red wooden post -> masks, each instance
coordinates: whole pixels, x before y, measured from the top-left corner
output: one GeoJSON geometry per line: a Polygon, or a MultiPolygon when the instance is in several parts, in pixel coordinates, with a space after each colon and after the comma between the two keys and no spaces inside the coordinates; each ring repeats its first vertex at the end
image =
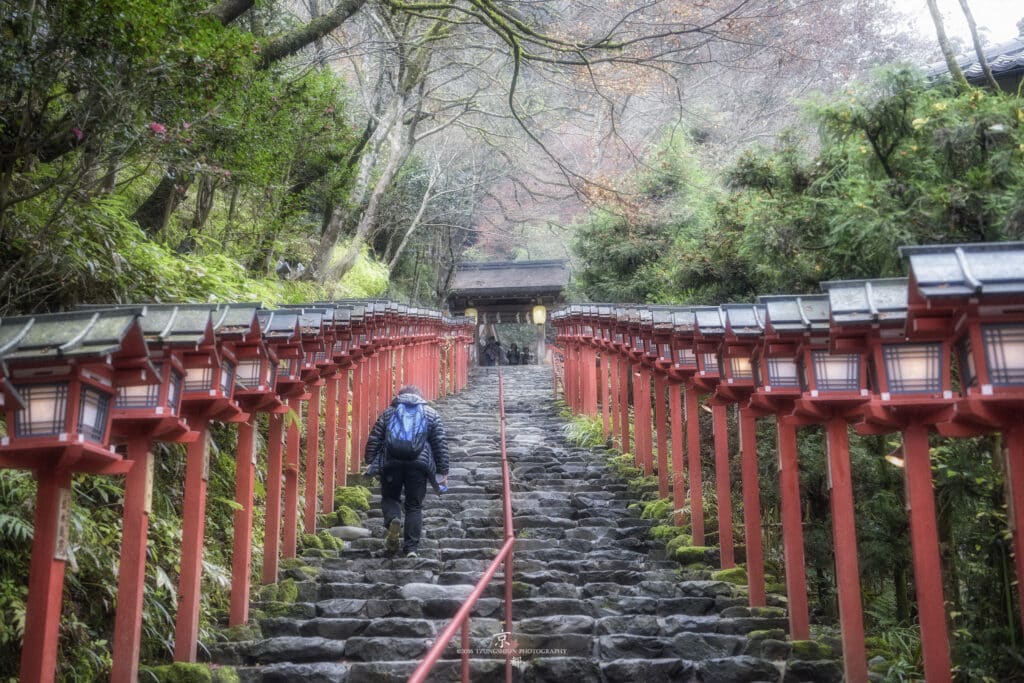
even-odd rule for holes
{"type": "Polygon", "coordinates": [[[36,472],[38,483],[34,521],[34,532],[29,577],[29,596],[26,608],[25,632],[21,654],[20,679],[23,683],[47,683],[54,681],[59,639],[59,628],[65,568],[64,545],[67,541],[64,530],[66,522],[62,515],[66,515],[72,493],[70,475],[66,470],[44,469],[36,472]]]}
{"type": "Polygon", "coordinates": [[[255,478],[256,452],[255,433],[256,414],[251,414],[248,420],[238,425],[238,437],[236,457],[236,503],[241,507],[234,511],[232,563],[232,582],[230,598],[229,627],[244,624],[248,621],[250,582],[250,572],[252,549],[253,497],[255,478]]]}
{"type": "Polygon", "coordinates": [[[397,348],[396,346],[394,361],[395,365],[394,370],[394,377],[393,394],[397,395],[398,391],[404,384],[404,366],[406,354],[405,351],[406,347],[403,340],[397,348]]]}
{"type": "Polygon", "coordinates": [[[574,343],[571,339],[567,339],[564,346],[563,369],[563,394],[565,402],[572,412],[576,413],[575,406],[574,378],[573,361],[575,351],[574,347],[574,343]]]}
{"type": "Polygon", "coordinates": [[[695,388],[689,385],[685,390],[685,413],[689,479],[692,538],[695,546],[705,546],[703,505],[700,433],[699,424],[699,397],[695,388]]]}
{"type": "Polygon", "coordinates": [[[787,592],[787,606],[791,638],[795,640],[807,640],[810,636],[805,561],[800,497],[796,427],[787,418],[777,417],[777,424],[781,516],[787,592]]]}
{"type": "Polygon", "coordinates": [[[632,370],[628,361],[624,358],[619,358],[619,379],[620,437],[621,451],[624,453],[631,453],[633,448],[630,437],[629,406],[629,394],[632,381],[632,370]]]}
{"type": "Polygon", "coordinates": [[[385,387],[390,388],[392,381],[389,375],[385,374],[385,365],[384,360],[387,352],[383,350],[376,354],[376,361],[375,404],[376,410],[370,412],[377,412],[381,411],[386,399],[385,394],[385,387]]]}
{"type": "Polygon", "coordinates": [[[280,547],[283,437],[285,415],[281,413],[272,413],[269,417],[268,456],[266,488],[266,510],[262,583],[266,584],[275,583],[277,578],[280,547]]]}
{"type": "Polygon", "coordinates": [[[578,414],[581,410],[580,371],[579,357],[580,351],[577,341],[573,340],[567,349],[568,353],[569,366],[571,371],[570,375],[571,401],[570,406],[573,412],[578,414]]]}
{"type": "Polygon", "coordinates": [[[338,486],[347,486],[347,473],[358,471],[358,464],[355,458],[350,455],[353,451],[350,445],[350,430],[349,426],[350,416],[350,371],[346,369],[340,373],[341,382],[339,389],[338,414],[338,486]]]}
{"type": "Polygon", "coordinates": [[[585,368],[587,380],[587,400],[586,411],[588,416],[595,417],[598,415],[597,377],[597,358],[595,350],[592,347],[586,346],[586,361],[585,368]]]}
{"type": "Polygon", "coordinates": [[[634,461],[634,465],[643,471],[646,463],[643,455],[644,447],[644,435],[640,415],[641,389],[640,385],[641,377],[637,367],[627,362],[627,366],[632,388],[632,394],[634,447],[633,451],[634,461]]]}
{"type": "Polygon", "coordinates": [[[712,406],[713,418],[713,435],[715,458],[715,469],[720,555],[720,565],[723,569],[735,566],[732,520],[728,428],[726,405],[716,404],[712,406]]]}
{"type": "Polygon", "coordinates": [[[639,401],[639,411],[635,410],[634,419],[638,435],[642,435],[643,441],[642,453],[644,474],[651,477],[654,472],[654,465],[652,423],[651,384],[651,370],[641,364],[638,368],[640,398],[634,397],[635,401],[639,401]]]}
{"type": "Polygon", "coordinates": [[[336,471],[337,429],[338,403],[338,389],[340,381],[337,375],[327,378],[325,420],[324,449],[324,476],[322,506],[322,513],[327,514],[333,512],[336,471]]]}
{"type": "Polygon", "coordinates": [[[361,455],[360,446],[362,431],[361,413],[363,374],[363,361],[361,359],[352,366],[351,411],[350,460],[349,472],[355,474],[360,471],[361,455]]]}
{"type": "Polygon", "coordinates": [[[763,552],[756,435],[756,414],[748,408],[740,408],[739,412],[743,502],[744,506],[744,521],[749,597],[749,604],[753,607],[761,607],[766,605],[766,596],[763,552]]]}
{"type": "Polygon", "coordinates": [[[581,414],[590,415],[592,386],[589,357],[589,348],[581,343],[579,347],[579,354],[580,390],[581,388],[580,402],[581,414]]]}
{"type": "Polygon", "coordinates": [[[190,426],[199,433],[199,438],[187,446],[186,474],[183,507],[181,564],[178,593],[178,607],[175,632],[174,662],[196,662],[201,590],[202,560],[205,525],[205,511],[210,449],[209,421],[206,417],[190,421],[190,426]]]}
{"type": "Polygon", "coordinates": [[[122,538],[118,574],[118,592],[112,652],[112,683],[132,683],[137,680],[141,640],[141,628],[148,533],[148,518],[152,487],[152,465],[151,442],[147,438],[129,440],[127,447],[127,457],[133,464],[126,476],[123,509],[122,538]]]}
{"type": "Polygon", "coordinates": [[[286,445],[284,471],[284,518],[282,556],[286,558],[295,557],[297,546],[298,506],[298,480],[300,449],[301,400],[296,397],[288,398],[288,408],[295,413],[289,415],[289,419],[286,431],[286,445]]]}
{"type": "Polygon", "coordinates": [[[928,426],[924,424],[912,424],[903,429],[905,468],[915,580],[925,677],[927,681],[951,681],[951,665],[935,506],[930,463],[928,426]]]}
{"type": "Polygon", "coordinates": [[[370,416],[373,411],[373,406],[371,396],[373,396],[377,377],[374,373],[372,357],[366,360],[363,370],[363,381],[360,387],[360,414],[359,418],[361,423],[359,453],[361,454],[365,451],[365,447],[372,424],[370,421],[370,416]]]}
{"type": "Polygon", "coordinates": [[[686,518],[682,511],[685,506],[686,499],[684,465],[683,424],[682,399],[680,382],[669,380],[668,386],[671,435],[672,489],[674,513],[674,525],[679,526],[684,525],[686,518]]]}
{"type": "MultiPolygon", "coordinates": [[[[1010,523],[1013,534],[1014,553],[1018,584],[1024,579],[1024,422],[1018,422],[1004,430],[1006,453],[1007,486],[1010,493],[1010,523]]],[[[1021,614],[1022,623],[1024,623],[1024,599],[1019,599],[1018,604],[1021,614]]]]}
{"type": "Polygon", "coordinates": [[[610,383],[609,404],[610,435],[614,441],[620,441],[620,416],[619,399],[620,395],[619,382],[619,357],[610,351],[607,355],[607,361],[610,383]]]}
{"type": "Polygon", "coordinates": [[[306,452],[304,529],[306,534],[316,534],[317,501],[318,495],[320,450],[319,446],[321,389],[323,384],[323,380],[317,380],[310,388],[307,417],[306,452]]]}
{"type": "Polygon", "coordinates": [[[655,394],[655,420],[657,440],[657,452],[659,484],[659,498],[665,498],[669,496],[669,464],[666,404],[666,389],[667,379],[660,373],[656,373],[654,378],[655,394]]]}
{"type": "Polygon", "coordinates": [[[833,529],[836,574],[843,647],[843,658],[846,681],[868,681],[867,673],[860,582],[857,554],[854,506],[850,468],[847,422],[841,417],[832,417],[826,424],[828,443],[827,456],[833,529]]]}
{"type": "Polygon", "coordinates": [[[612,433],[611,418],[611,410],[610,387],[611,371],[610,354],[606,351],[602,352],[599,360],[600,366],[599,378],[600,386],[600,395],[603,433],[606,439],[612,433]]]}

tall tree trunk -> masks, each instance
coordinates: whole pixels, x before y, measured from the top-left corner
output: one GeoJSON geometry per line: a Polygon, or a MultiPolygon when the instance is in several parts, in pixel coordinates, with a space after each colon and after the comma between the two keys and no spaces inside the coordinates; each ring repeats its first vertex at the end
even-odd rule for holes
{"type": "Polygon", "coordinates": [[[197,236],[203,229],[213,207],[218,180],[207,172],[200,176],[196,197],[196,204],[192,219],[185,236],[176,250],[180,253],[191,253],[195,251],[197,244],[197,236]]]}
{"type": "Polygon", "coordinates": [[[963,13],[967,21],[975,51],[987,83],[994,91],[998,91],[1000,88],[992,73],[990,66],[984,52],[977,29],[977,26],[967,0],[960,0],[960,5],[963,13]]]}
{"type": "Polygon", "coordinates": [[[361,215],[351,242],[339,263],[324,270],[321,279],[340,279],[354,266],[368,237],[376,224],[381,201],[411,152],[412,146],[403,129],[397,126],[392,129],[390,154],[361,215]]]}
{"type": "Polygon", "coordinates": [[[432,197],[431,192],[436,181],[437,177],[436,172],[432,172],[417,211],[397,248],[394,251],[388,265],[388,270],[389,274],[394,270],[409,240],[419,225],[432,197]]]}
{"type": "Polygon", "coordinates": [[[153,191],[133,214],[131,218],[138,223],[150,237],[156,237],[165,229],[171,214],[183,198],[187,189],[191,182],[191,178],[185,175],[178,175],[174,168],[170,168],[153,191]]]}
{"type": "Polygon", "coordinates": [[[946,33],[942,17],[937,6],[937,0],[926,0],[936,31],[937,39],[953,81],[960,90],[966,91],[971,87],[966,80],[957,60],[956,55],[946,33]]]}
{"type": "Polygon", "coordinates": [[[274,63],[294,54],[306,46],[323,38],[343,23],[354,14],[365,4],[367,0],[340,0],[334,9],[312,20],[305,25],[281,35],[274,37],[261,51],[260,68],[268,68],[274,63]]]}
{"type": "Polygon", "coordinates": [[[229,230],[233,228],[235,219],[236,218],[237,204],[240,188],[238,184],[234,183],[232,187],[227,218],[226,223],[229,230]]]}
{"type": "Polygon", "coordinates": [[[374,113],[364,132],[364,137],[360,144],[362,151],[358,158],[351,161],[358,166],[346,206],[335,207],[327,216],[318,247],[305,278],[310,279],[318,278],[324,281],[335,248],[342,235],[346,233],[366,201],[369,193],[374,171],[380,158],[384,144],[389,140],[395,128],[400,126],[400,103],[396,101],[389,104],[387,111],[374,113]],[[375,117],[378,122],[371,122],[375,117]]]}

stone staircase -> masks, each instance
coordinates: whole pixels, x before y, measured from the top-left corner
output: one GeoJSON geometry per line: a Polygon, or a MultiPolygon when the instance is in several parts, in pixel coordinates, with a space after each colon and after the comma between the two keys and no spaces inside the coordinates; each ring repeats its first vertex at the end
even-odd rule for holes
{"type": "MultiPolygon", "coordinates": [[[[837,680],[838,668],[830,662],[786,664],[789,646],[777,637],[787,621],[779,616],[754,616],[739,588],[724,582],[681,579],[678,562],[664,560],[660,543],[649,540],[649,522],[627,507],[634,499],[624,483],[607,471],[604,450],[575,448],[566,442],[551,394],[549,367],[523,366],[505,369],[508,456],[511,468],[516,535],[513,632],[521,657],[515,666],[516,680],[558,683],[688,681],[716,682],[837,680]],[[747,638],[754,631],[778,633],[775,639],[747,638]]],[[[286,574],[298,580],[298,598],[286,615],[261,620],[262,639],[217,644],[210,649],[213,662],[236,666],[242,681],[405,682],[437,635],[454,615],[501,545],[503,534],[496,368],[474,370],[468,390],[438,405],[449,431],[452,463],[449,492],[440,496],[428,490],[424,513],[424,539],[417,558],[383,558],[382,522],[376,494],[366,524],[373,535],[351,542],[345,549],[303,558],[314,570],[291,569],[286,574]]],[[[495,651],[503,617],[501,572],[475,608],[471,622],[472,648],[495,651]]],[[[503,681],[504,658],[479,653],[470,657],[473,681],[503,681]]],[[[458,637],[449,646],[430,680],[459,680],[458,637]]]]}

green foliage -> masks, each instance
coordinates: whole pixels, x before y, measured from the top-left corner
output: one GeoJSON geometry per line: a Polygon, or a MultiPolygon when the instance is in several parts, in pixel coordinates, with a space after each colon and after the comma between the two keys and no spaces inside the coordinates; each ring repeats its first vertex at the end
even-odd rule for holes
{"type": "Polygon", "coordinates": [[[659,540],[670,540],[683,533],[681,528],[669,525],[658,525],[651,528],[649,532],[652,538],[659,540]]]}
{"type": "Polygon", "coordinates": [[[370,508],[371,492],[367,487],[355,485],[357,486],[336,487],[335,492],[335,505],[337,508],[346,507],[355,510],[359,510],[368,511],[370,508]]]}
{"type": "Polygon", "coordinates": [[[673,512],[672,501],[669,497],[648,502],[644,505],[641,515],[641,519],[662,520],[668,520],[673,512]]]}
{"type": "Polygon", "coordinates": [[[349,507],[343,505],[338,507],[336,514],[336,518],[339,525],[344,526],[362,526],[362,520],[356,511],[349,507]]]}
{"type": "Polygon", "coordinates": [[[717,581],[721,581],[738,585],[747,585],[748,581],[747,573],[744,567],[735,567],[712,572],[711,579],[717,581]]]}
{"type": "Polygon", "coordinates": [[[301,538],[301,546],[305,549],[324,549],[323,543],[320,537],[315,534],[303,534],[301,538]]]}
{"type": "Polygon", "coordinates": [[[582,415],[575,415],[562,428],[566,438],[570,443],[579,448],[589,448],[606,445],[607,441],[603,431],[603,423],[601,419],[582,415]]]}
{"type": "Polygon", "coordinates": [[[332,535],[328,531],[324,530],[318,533],[317,536],[320,542],[320,547],[325,550],[335,550],[335,551],[344,549],[345,543],[343,540],[332,535]]]}
{"type": "Polygon", "coordinates": [[[795,640],[791,642],[792,649],[791,658],[799,660],[816,660],[829,659],[833,657],[832,649],[828,646],[811,640],[795,640]]]}
{"type": "Polygon", "coordinates": [[[693,540],[689,534],[680,533],[669,540],[666,544],[665,548],[667,556],[674,557],[678,549],[689,546],[692,546],[693,540]]]}
{"type": "Polygon", "coordinates": [[[175,663],[166,665],[151,667],[140,667],[139,676],[140,683],[144,682],[163,683],[239,683],[239,676],[232,667],[212,666],[204,664],[175,663]]]}
{"type": "MultiPolygon", "coordinates": [[[[387,292],[389,284],[389,274],[385,265],[374,260],[365,249],[353,266],[341,279],[333,290],[336,298],[368,298],[381,297],[387,292]]],[[[335,250],[332,262],[339,260],[347,246],[339,246],[335,250]]]]}
{"type": "Polygon", "coordinates": [[[636,184],[638,200],[611,200],[592,212],[576,228],[572,249],[582,265],[576,276],[576,284],[590,299],[606,301],[662,301],[672,296],[672,265],[667,256],[677,244],[691,242],[710,216],[714,194],[685,137],[676,131],[668,134],[651,150],[647,166],[638,177],[626,180],[626,184],[636,184]]]}
{"type": "Polygon", "coordinates": [[[155,667],[146,667],[140,670],[140,680],[151,680],[160,683],[213,683],[213,677],[209,666],[204,664],[178,663],[155,667]]]}
{"type": "Polygon", "coordinates": [[[763,629],[751,631],[746,634],[746,637],[751,640],[785,640],[786,634],[783,629],[763,629]]]}
{"type": "Polygon", "coordinates": [[[705,554],[712,548],[704,546],[685,546],[683,547],[678,547],[672,555],[672,558],[678,561],[685,566],[703,563],[705,560],[705,554]]]}

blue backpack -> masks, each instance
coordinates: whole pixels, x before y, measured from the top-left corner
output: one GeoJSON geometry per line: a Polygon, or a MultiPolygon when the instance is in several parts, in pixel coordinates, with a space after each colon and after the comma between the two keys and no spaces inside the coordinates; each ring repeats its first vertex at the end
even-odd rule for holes
{"type": "Polygon", "coordinates": [[[428,423],[423,404],[408,405],[399,403],[389,419],[385,442],[386,452],[391,458],[401,461],[415,461],[425,448],[427,439],[428,423]]]}

